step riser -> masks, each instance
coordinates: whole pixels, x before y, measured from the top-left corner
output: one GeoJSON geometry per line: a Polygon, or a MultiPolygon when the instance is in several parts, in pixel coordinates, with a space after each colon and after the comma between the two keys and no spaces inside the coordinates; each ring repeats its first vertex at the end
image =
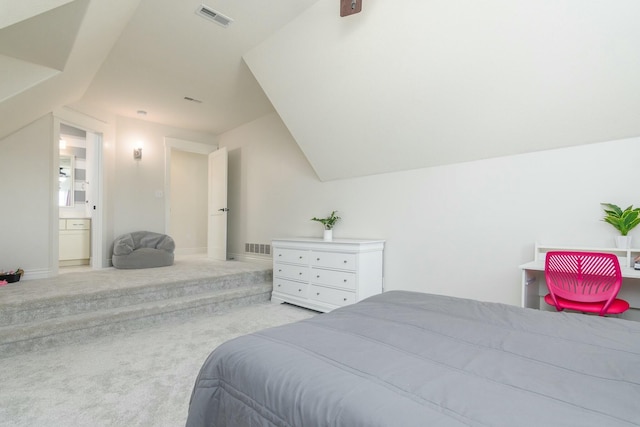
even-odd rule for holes
{"type": "Polygon", "coordinates": [[[120,289],[88,295],[77,295],[64,298],[42,301],[11,306],[4,306],[0,313],[0,327],[23,324],[33,322],[42,322],[59,317],[92,312],[120,307],[130,306],[147,302],[167,300],[187,296],[239,288],[272,280],[271,271],[257,271],[259,272],[244,273],[207,279],[196,279],[179,283],[168,283],[128,289],[120,289]]]}
{"type": "Polygon", "coordinates": [[[142,310],[136,315],[135,311],[127,313],[126,319],[115,317],[92,323],[80,328],[77,324],[70,324],[67,330],[59,325],[53,330],[47,330],[47,324],[42,325],[40,335],[26,339],[12,340],[5,342],[0,342],[0,358],[12,356],[62,345],[86,341],[90,339],[121,332],[138,330],[149,326],[199,315],[210,314],[236,307],[270,301],[271,291],[269,286],[259,286],[254,293],[248,293],[241,290],[237,293],[231,292],[229,297],[221,296],[217,298],[205,297],[188,305],[169,303],[162,308],[149,313],[149,310],[142,310]]]}

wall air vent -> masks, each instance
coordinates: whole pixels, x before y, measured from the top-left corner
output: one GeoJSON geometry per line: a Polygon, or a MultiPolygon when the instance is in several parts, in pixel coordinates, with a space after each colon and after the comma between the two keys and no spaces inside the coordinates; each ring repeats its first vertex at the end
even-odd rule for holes
{"type": "Polygon", "coordinates": [[[247,243],[245,243],[245,252],[248,253],[262,254],[266,255],[270,255],[271,251],[271,245],[269,244],[247,243]]]}
{"type": "Polygon", "coordinates": [[[197,14],[218,24],[226,28],[234,21],[232,19],[216,11],[208,6],[202,4],[196,11],[197,14]]]}

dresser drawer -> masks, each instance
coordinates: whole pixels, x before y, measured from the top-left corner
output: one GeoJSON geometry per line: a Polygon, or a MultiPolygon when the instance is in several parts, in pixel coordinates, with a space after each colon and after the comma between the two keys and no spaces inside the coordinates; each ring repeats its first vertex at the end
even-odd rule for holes
{"type": "Polygon", "coordinates": [[[320,252],[313,251],[311,258],[311,265],[315,267],[333,268],[347,270],[356,270],[356,260],[357,258],[355,254],[320,252]]]}
{"type": "Polygon", "coordinates": [[[67,219],[66,222],[66,229],[69,230],[89,230],[90,228],[90,220],[88,219],[67,219]]]}
{"type": "Polygon", "coordinates": [[[356,273],[354,272],[330,270],[313,268],[311,272],[311,283],[315,284],[326,285],[342,288],[354,291],[356,290],[356,273]]]}
{"type": "Polygon", "coordinates": [[[310,285],[310,289],[309,298],[315,300],[338,306],[342,306],[355,303],[355,293],[344,290],[334,289],[314,285],[310,285]]]}
{"type": "Polygon", "coordinates": [[[295,282],[279,278],[275,278],[273,284],[273,288],[274,292],[277,292],[300,297],[305,299],[307,296],[308,285],[304,283],[295,282]]]}
{"type": "Polygon", "coordinates": [[[295,280],[308,281],[309,279],[309,270],[307,266],[276,263],[274,265],[274,269],[273,273],[275,277],[279,277],[291,279],[295,280]]]}
{"type": "Polygon", "coordinates": [[[308,265],[309,255],[309,251],[290,249],[274,248],[273,258],[274,262],[284,262],[302,264],[308,265]]]}

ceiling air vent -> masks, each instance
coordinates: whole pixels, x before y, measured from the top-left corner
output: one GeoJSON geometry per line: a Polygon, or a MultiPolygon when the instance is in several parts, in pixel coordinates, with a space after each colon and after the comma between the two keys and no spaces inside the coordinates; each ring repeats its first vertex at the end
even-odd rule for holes
{"type": "Polygon", "coordinates": [[[202,100],[197,99],[187,96],[186,95],[183,99],[188,101],[198,103],[202,103],[202,100]]]}
{"type": "Polygon", "coordinates": [[[218,12],[206,5],[202,4],[196,11],[197,14],[218,24],[224,27],[228,27],[233,20],[230,18],[218,12]]]}

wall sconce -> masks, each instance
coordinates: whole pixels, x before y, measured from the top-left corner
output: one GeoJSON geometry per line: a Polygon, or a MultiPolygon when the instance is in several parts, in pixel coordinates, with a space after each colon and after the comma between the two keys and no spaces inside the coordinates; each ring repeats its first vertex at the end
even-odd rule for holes
{"type": "Polygon", "coordinates": [[[138,142],[138,144],[134,147],[133,152],[133,159],[138,161],[142,159],[142,142],[138,142]]]}

